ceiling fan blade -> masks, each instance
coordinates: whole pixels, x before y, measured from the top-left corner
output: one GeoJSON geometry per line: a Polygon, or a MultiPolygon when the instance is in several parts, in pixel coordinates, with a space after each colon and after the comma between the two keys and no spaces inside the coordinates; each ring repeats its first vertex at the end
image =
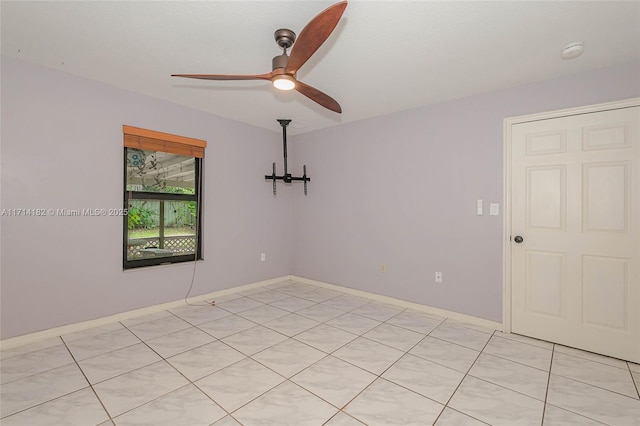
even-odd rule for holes
{"type": "Polygon", "coordinates": [[[272,76],[272,73],[265,73],[267,74],[249,75],[233,75],[211,74],[172,74],[171,77],[180,77],[197,79],[212,80],[257,80],[255,79],[271,80],[272,76]]]}
{"type": "Polygon", "coordinates": [[[332,98],[319,90],[300,81],[296,81],[295,89],[300,93],[307,97],[313,101],[328,109],[337,113],[341,113],[342,111],[341,106],[332,98]]]}
{"type": "Polygon", "coordinates": [[[294,74],[316,51],[325,41],[333,31],[341,17],[347,5],[347,0],[333,5],[326,9],[311,20],[302,30],[292,48],[288,64],[285,72],[294,74]]]}

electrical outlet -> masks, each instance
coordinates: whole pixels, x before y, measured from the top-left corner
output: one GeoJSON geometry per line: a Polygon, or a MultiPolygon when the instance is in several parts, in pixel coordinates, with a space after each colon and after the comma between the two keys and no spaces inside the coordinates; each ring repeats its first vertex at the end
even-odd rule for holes
{"type": "Polygon", "coordinates": [[[387,264],[381,264],[381,268],[380,266],[381,272],[385,273],[387,268],[386,265],[387,264]]]}
{"type": "Polygon", "coordinates": [[[442,283],[442,272],[435,272],[435,282],[438,283],[442,283]]]}
{"type": "Polygon", "coordinates": [[[262,262],[266,261],[266,255],[265,253],[261,253],[261,257],[260,258],[262,262]]]}

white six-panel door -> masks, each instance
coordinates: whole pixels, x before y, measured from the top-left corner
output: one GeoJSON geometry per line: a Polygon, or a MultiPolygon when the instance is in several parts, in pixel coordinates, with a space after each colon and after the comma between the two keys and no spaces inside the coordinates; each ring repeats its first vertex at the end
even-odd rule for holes
{"type": "Polygon", "coordinates": [[[522,334],[640,363],[640,146],[640,106],[618,109],[515,124],[511,127],[511,278],[511,332],[522,334]]]}

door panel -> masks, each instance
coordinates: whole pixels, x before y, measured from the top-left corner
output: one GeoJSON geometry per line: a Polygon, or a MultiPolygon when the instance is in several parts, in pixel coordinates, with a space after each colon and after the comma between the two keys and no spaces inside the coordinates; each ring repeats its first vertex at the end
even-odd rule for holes
{"type": "Polygon", "coordinates": [[[535,167],[527,168],[526,187],[527,185],[526,210],[527,215],[526,219],[528,228],[563,230],[565,226],[565,211],[566,197],[565,178],[566,172],[564,166],[551,166],[547,167],[535,167]]]}
{"type": "Polygon", "coordinates": [[[640,153],[640,106],[516,124],[511,127],[511,235],[523,237],[522,243],[511,242],[511,331],[623,359],[640,362],[640,276],[639,271],[640,249],[640,153]]]}
{"type": "Polygon", "coordinates": [[[582,259],[582,279],[583,307],[582,318],[584,323],[609,328],[618,331],[627,329],[626,321],[628,316],[625,301],[628,291],[628,267],[629,259],[584,255],[582,259]],[[618,310],[609,309],[610,306],[619,307],[618,310]]]}
{"type": "Polygon", "coordinates": [[[629,147],[629,134],[630,128],[629,123],[621,122],[623,123],[607,124],[596,126],[585,127],[583,131],[584,132],[583,143],[583,150],[610,149],[622,148],[629,147]]]}
{"type": "Polygon", "coordinates": [[[628,174],[629,162],[624,162],[611,163],[589,164],[583,165],[583,223],[585,232],[628,232],[629,224],[628,209],[630,205],[630,196],[628,180],[628,174]]]}
{"type": "Polygon", "coordinates": [[[526,255],[527,259],[526,271],[527,301],[526,306],[528,311],[549,316],[560,318],[564,317],[565,311],[564,307],[565,301],[565,255],[561,253],[534,251],[528,251],[526,255]]]}
{"type": "Polygon", "coordinates": [[[527,135],[527,141],[526,152],[528,156],[556,153],[562,153],[566,151],[566,135],[564,131],[555,131],[553,132],[532,133],[527,135]]]}

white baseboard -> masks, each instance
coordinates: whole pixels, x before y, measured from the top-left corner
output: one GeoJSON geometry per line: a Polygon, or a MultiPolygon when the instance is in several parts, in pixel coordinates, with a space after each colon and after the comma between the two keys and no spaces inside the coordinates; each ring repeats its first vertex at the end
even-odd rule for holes
{"type": "MultiPolygon", "coordinates": [[[[188,302],[200,302],[217,298],[227,295],[286,281],[292,281],[304,284],[310,284],[381,302],[415,310],[469,324],[496,330],[503,330],[501,323],[438,308],[359,290],[292,275],[288,275],[271,279],[234,287],[190,298],[188,302]]],[[[185,299],[170,302],[138,309],[96,319],[53,328],[16,337],[0,340],[0,349],[7,349],[72,333],[125,320],[179,307],[186,305],[185,299]]]]}
{"type": "MultiPolygon", "coordinates": [[[[7,349],[43,340],[68,334],[83,330],[154,313],[187,305],[184,299],[174,301],[142,308],[96,319],[62,326],[49,329],[11,338],[0,340],[0,349],[7,349]]],[[[188,302],[201,302],[208,299],[211,300],[226,295],[259,287],[290,280],[290,275],[285,276],[234,287],[202,295],[189,298],[188,302]]]]}
{"type": "Polygon", "coordinates": [[[290,280],[305,284],[310,284],[339,291],[356,296],[364,297],[384,303],[395,305],[410,309],[416,310],[430,314],[448,318],[452,320],[495,330],[503,331],[503,327],[502,323],[460,313],[446,310],[390,297],[367,292],[337,285],[322,282],[302,277],[291,275],[290,280]]]}

